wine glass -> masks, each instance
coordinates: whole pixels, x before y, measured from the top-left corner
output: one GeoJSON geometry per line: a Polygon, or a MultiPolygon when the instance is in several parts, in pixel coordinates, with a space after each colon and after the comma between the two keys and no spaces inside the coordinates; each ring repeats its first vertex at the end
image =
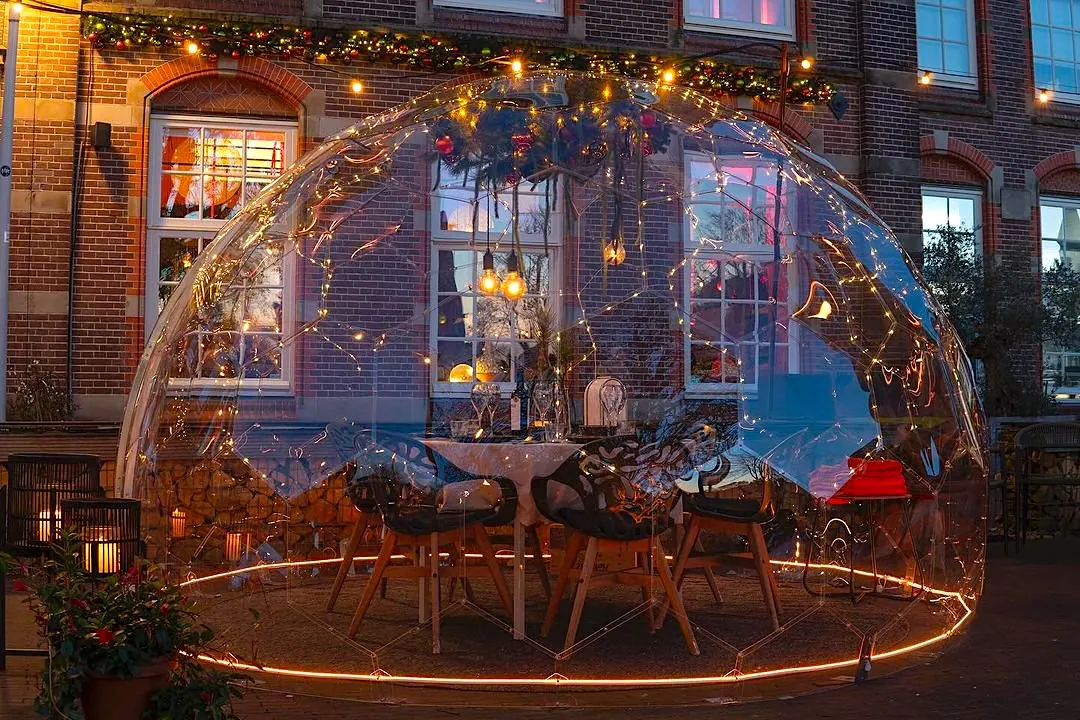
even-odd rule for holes
{"type": "Polygon", "coordinates": [[[491,396],[486,383],[478,383],[473,385],[470,393],[470,397],[473,407],[477,414],[477,419],[478,428],[483,428],[483,420],[491,403],[491,396]]]}
{"type": "Polygon", "coordinates": [[[482,391],[487,397],[487,404],[486,408],[489,415],[489,427],[492,434],[494,433],[494,416],[499,406],[501,399],[501,390],[499,384],[494,383],[481,383],[482,391]]]}
{"type": "Polygon", "coordinates": [[[550,381],[544,380],[540,380],[535,383],[532,393],[532,399],[537,411],[537,416],[546,426],[547,417],[554,401],[554,386],[550,381]]]}
{"type": "Polygon", "coordinates": [[[622,382],[613,378],[602,384],[600,391],[600,399],[603,412],[604,425],[608,427],[616,427],[619,423],[619,419],[626,402],[626,389],[622,382]]]}

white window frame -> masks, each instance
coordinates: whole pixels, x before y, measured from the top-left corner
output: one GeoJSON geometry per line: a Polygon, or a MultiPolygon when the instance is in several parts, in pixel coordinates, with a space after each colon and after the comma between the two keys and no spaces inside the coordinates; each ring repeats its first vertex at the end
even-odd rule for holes
{"type": "MultiPolygon", "coordinates": [[[[1053,65],[1056,61],[1053,51],[1053,28],[1064,29],[1064,27],[1051,24],[1049,13],[1053,11],[1047,0],[1047,19],[1046,23],[1038,22],[1032,9],[1031,0],[1027,1],[1030,23],[1030,56],[1032,60],[1032,78],[1037,92],[1041,89],[1047,89],[1052,91],[1051,101],[1069,104],[1080,104],[1080,82],[1074,91],[1070,92],[1058,88],[1053,77],[1053,65]],[[1051,83],[1040,83],[1037,78],[1035,68],[1038,58],[1049,58],[1051,62],[1051,83]],[[1035,38],[1036,26],[1046,28],[1051,45],[1044,54],[1037,53],[1035,38]]],[[[1077,52],[1077,37],[1080,33],[1080,17],[1073,17],[1071,26],[1072,42],[1073,61],[1061,61],[1073,65],[1074,72],[1080,68],[1080,56],[1077,52]]]]}
{"type": "Polygon", "coordinates": [[[795,16],[795,0],[782,0],[785,5],[785,15],[788,23],[784,26],[775,26],[690,15],[687,5],[683,3],[683,24],[686,29],[722,34],[732,34],[767,39],[794,40],[796,35],[795,16]]]}
{"type": "MultiPolygon", "coordinates": [[[[978,61],[974,0],[965,0],[965,12],[967,23],[968,52],[970,73],[966,75],[959,75],[948,73],[943,70],[923,66],[920,58],[920,70],[933,72],[933,85],[969,89],[977,88],[979,79],[977,59],[978,61]]],[[[928,39],[944,44],[944,39],[940,37],[924,36],[928,39]]],[[[923,38],[917,21],[917,40],[923,38]]],[[[930,0],[937,3],[937,10],[941,10],[940,0],[930,0]]],[[[921,0],[916,1],[916,13],[918,16],[918,6],[921,0]]]]}
{"type": "MultiPolygon", "coordinates": [[[[961,186],[935,185],[922,185],[920,199],[927,197],[944,197],[948,199],[970,199],[974,201],[973,210],[973,218],[975,225],[973,229],[973,239],[976,257],[983,257],[983,207],[984,193],[981,189],[961,186]]],[[[921,228],[921,238],[925,249],[925,238],[927,231],[932,233],[933,229],[921,228]]],[[[920,226],[922,226],[922,207],[920,207],[920,226]]]]}
{"type": "MultiPolygon", "coordinates": [[[[692,312],[691,286],[693,260],[725,259],[729,256],[759,265],[775,260],[773,245],[726,244],[722,247],[704,249],[694,240],[690,206],[698,203],[689,202],[682,237],[684,256],[682,303],[684,308],[681,320],[683,327],[683,387],[688,396],[706,398],[736,398],[756,395],[758,388],[757,382],[728,383],[722,382],[697,382],[692,379],[691,364],[692,333],[689,329],[692,312]]],[[[788,351],[788,374],[799,373],[798,325],[789,321],[786,344],[788,351]]],[[[797,263],[788,263],[787,278],[788,295],[787,306],[789,319],[800,303],[797,291],[797,263]]],[[[685,187],[692,187],[692,162],[713,163],[709,155],[687,151],[684,155],[684,169],[685,187]]],[[[794,211],[795,198],[789,185],[783,192],[787,202],[782,199],[785,214],[789,219],[794,211]]],[[[765,161],[758,161],[739,155],[732,155],[730,165],[740,167],[756,164],[772,164],[765,161]]],[[[723,168],[725,157],[719,157],[723,168]]],[[[756,297],[755,303],[762,302],[756,297]]]]}
{"type": "Polygon", "coordinates": [[[437,8],[443,8],[477,10],[505,13],[513,13],[549,17],[563,17],[563,0],[551,0],[544,4],[537,3],[532,0],[433,0],[433,6],[437,8]]]}
{"type": "MultiPolygon", "coordinates": [[[[175,218],[160,218],[161,192],[162,130],[166,127],[187,125],[205,128],[274,130],[285,132],[285,154],[283,168],[287,169],[296,160],[298,131],[296,121],[273,121],[234,117],[185,114],[153,114],[150,121],[150,137],[148,145],[148,172],[144,322],[144,338],[148,341],[158,318],[160,248],[162,239],[172,237],[198,239],[203,248],[208,247],[228,220],[175,218]]],[[[294,376],[294,360],[288,348],[281,348],[281,378],[169,378],[169,391],[174,394],[201,393],[218,388],[224,392],[234,392],[238,389],[245,394],[288,394],[292,391],[294,376]]],[[[287,337],[295,324],[295,267],[290,253],[284,252],[281,269],[282,286],[282,338],[287,337]]]]}
{"type": "MultiPolygon", "coordinates": [[[[1045,376],[1050,369],[1047,356],[1054,355],[1060,379],[1064,378],[1066,366],[1076,366],[1079,352],[1065,348],[1051,349],[1048,344],[1044,344],[1042,348],[1043,358],[1042,367],[1044,388],[1050,391],[1056,391],[1058,387],[1074,390],[1077,386],[1064,383],[1054,383],[1045,376]]],[[[1040,271],[1044,268],[1042,254],[1042,244],[1049,240],[1058,240],[1058,238],[1045,238],[1042,232],[1042,214],[1047,206],[1060,208],[1064,210],[1080,210],[1080,197],[1056,196],[1039,196],[1039,247],[1040,251],[1039,262],[1040,271]]],[[[1070,392],[1056,399],[1060,401],[1075,401],[1074,393],[1070,392]]],[[[1064,241],[1080,244],[1080,238],[1074,241],[1064,241]]]]}
{"type": "MultiPolygon", "coordinates": [[[[470,250],[475,253],[478,273],[483,254],[489,243],[493,253],[509,253],[512,247],[512,238],[509,230],[498,233],[477,232],[474,245],[470,232],[441,230],[439,188],[446,186],[445,180],[440,180],[439,186],[430,193],[428,220],[430,231],[429,268],[429,296],[432,300],[431,304],[436,310],[430,313],[428,328],[429,357],[431,358],[429,379],[432,398],[468,398],[474,383],[438,381],[439,301],[438,278],[438,251],[470,250]]],[[[562,255],[563,239],[561,233],[563,221],[558,207],[552,207],[548,217],[548,236],[546,248],[549,255],[549,283],[548,304],[555,318],[562,317],[561,289],[563,285],[562,255]]],[[[519,241],[524,252],[543,252],[545,248],[543,233],[519,233],[519,241]]],[[[500,188],[499,197],[500,211],[510,215],[511,189],[500,188]]],[[[511,377],[499,383],[504,397],[515,389],[515,379],[511,377]]],[[[519,192],[528,192],[528,179],[521,181],[519,192]]],[[[501,278],[505,274],[505,268],[495,267],[501,278]]],[[[568,186],[561,182],[558,193],[566,191],[568,186]]],[[[440,178],[445,177],[446,169],[442,168],[440,178]]],[[[560,182],[556,175],[549,182],[560,182]]],[[[487,196],[482,191],[480,203],[487,196]]],[[[432,172],[440,172],[433,164],[432,172]]],[[[553,189],[551,197],[557,196],[553,189]]]]}

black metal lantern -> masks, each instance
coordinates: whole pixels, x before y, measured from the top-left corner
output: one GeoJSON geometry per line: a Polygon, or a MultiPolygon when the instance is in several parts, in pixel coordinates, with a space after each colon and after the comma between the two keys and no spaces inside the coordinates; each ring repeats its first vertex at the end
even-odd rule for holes
{"type": "Polygon", "coordinates": [[[7,461],[9,488],[6,521],[6,542],[9,549],[16,552],[40,552],[59,538],[62,521],[62,502],[69,499],[104,497],[104,491],[100,485],[100,459],[91,456],[68,454],[12,454],[7,461]]]}
{"type": "Polygon", "coordinates": [[[140,530],[140,502],[135,499],[102,498],[91,500],[79,499],[63,501],[61,505],[63,527],[78,537],[78,549],[83,567],[91,576],[100,577],[127,571],[142,553],[140,530]]]}

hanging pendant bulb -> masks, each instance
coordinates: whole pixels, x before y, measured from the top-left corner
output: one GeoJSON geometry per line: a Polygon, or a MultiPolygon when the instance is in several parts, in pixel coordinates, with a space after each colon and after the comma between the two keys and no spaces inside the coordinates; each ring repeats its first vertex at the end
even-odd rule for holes
{"type": "Polygon", "coordinates": [[[605,263],[616,266],[620,265],[626,260],[626,252],[624,243],[617,238],[604,246],[603,251],[603,255],[605,263]]]}
{"type": "Polygon", "coordinates": [[[518,260],[516,252],[512,251],[507,259],[507,274],[501,285],[502,294],[509,300],[513,302],[518,300],[523,297],[526,291],[526,283],[519,273],[518,268],[518,260]]]}
{"type": "Polygon", "coordinates": [[[482,293],[488,295],[494,295],[500,290],[501,282],[494,268],[494,259],[490,249],[487,249],[483,256],[483,268],[482,273],[479,279],[479,288],[482,293]]]}

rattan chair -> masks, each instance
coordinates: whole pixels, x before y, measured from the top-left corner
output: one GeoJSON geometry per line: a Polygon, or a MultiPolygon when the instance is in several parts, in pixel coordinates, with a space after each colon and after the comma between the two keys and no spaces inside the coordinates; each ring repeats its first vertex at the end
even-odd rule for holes
{"type": "Polygon", "coordinates": [[[1080,486],[1080,423],[1066,422],[1047,422],[1030,425],[1017,432],[1014,439],[1016,480],[1015,508],[1017,547],[1026,542],[1032,500],[1030,491],[1032,487],[1065,486],[1080,486]]]}

